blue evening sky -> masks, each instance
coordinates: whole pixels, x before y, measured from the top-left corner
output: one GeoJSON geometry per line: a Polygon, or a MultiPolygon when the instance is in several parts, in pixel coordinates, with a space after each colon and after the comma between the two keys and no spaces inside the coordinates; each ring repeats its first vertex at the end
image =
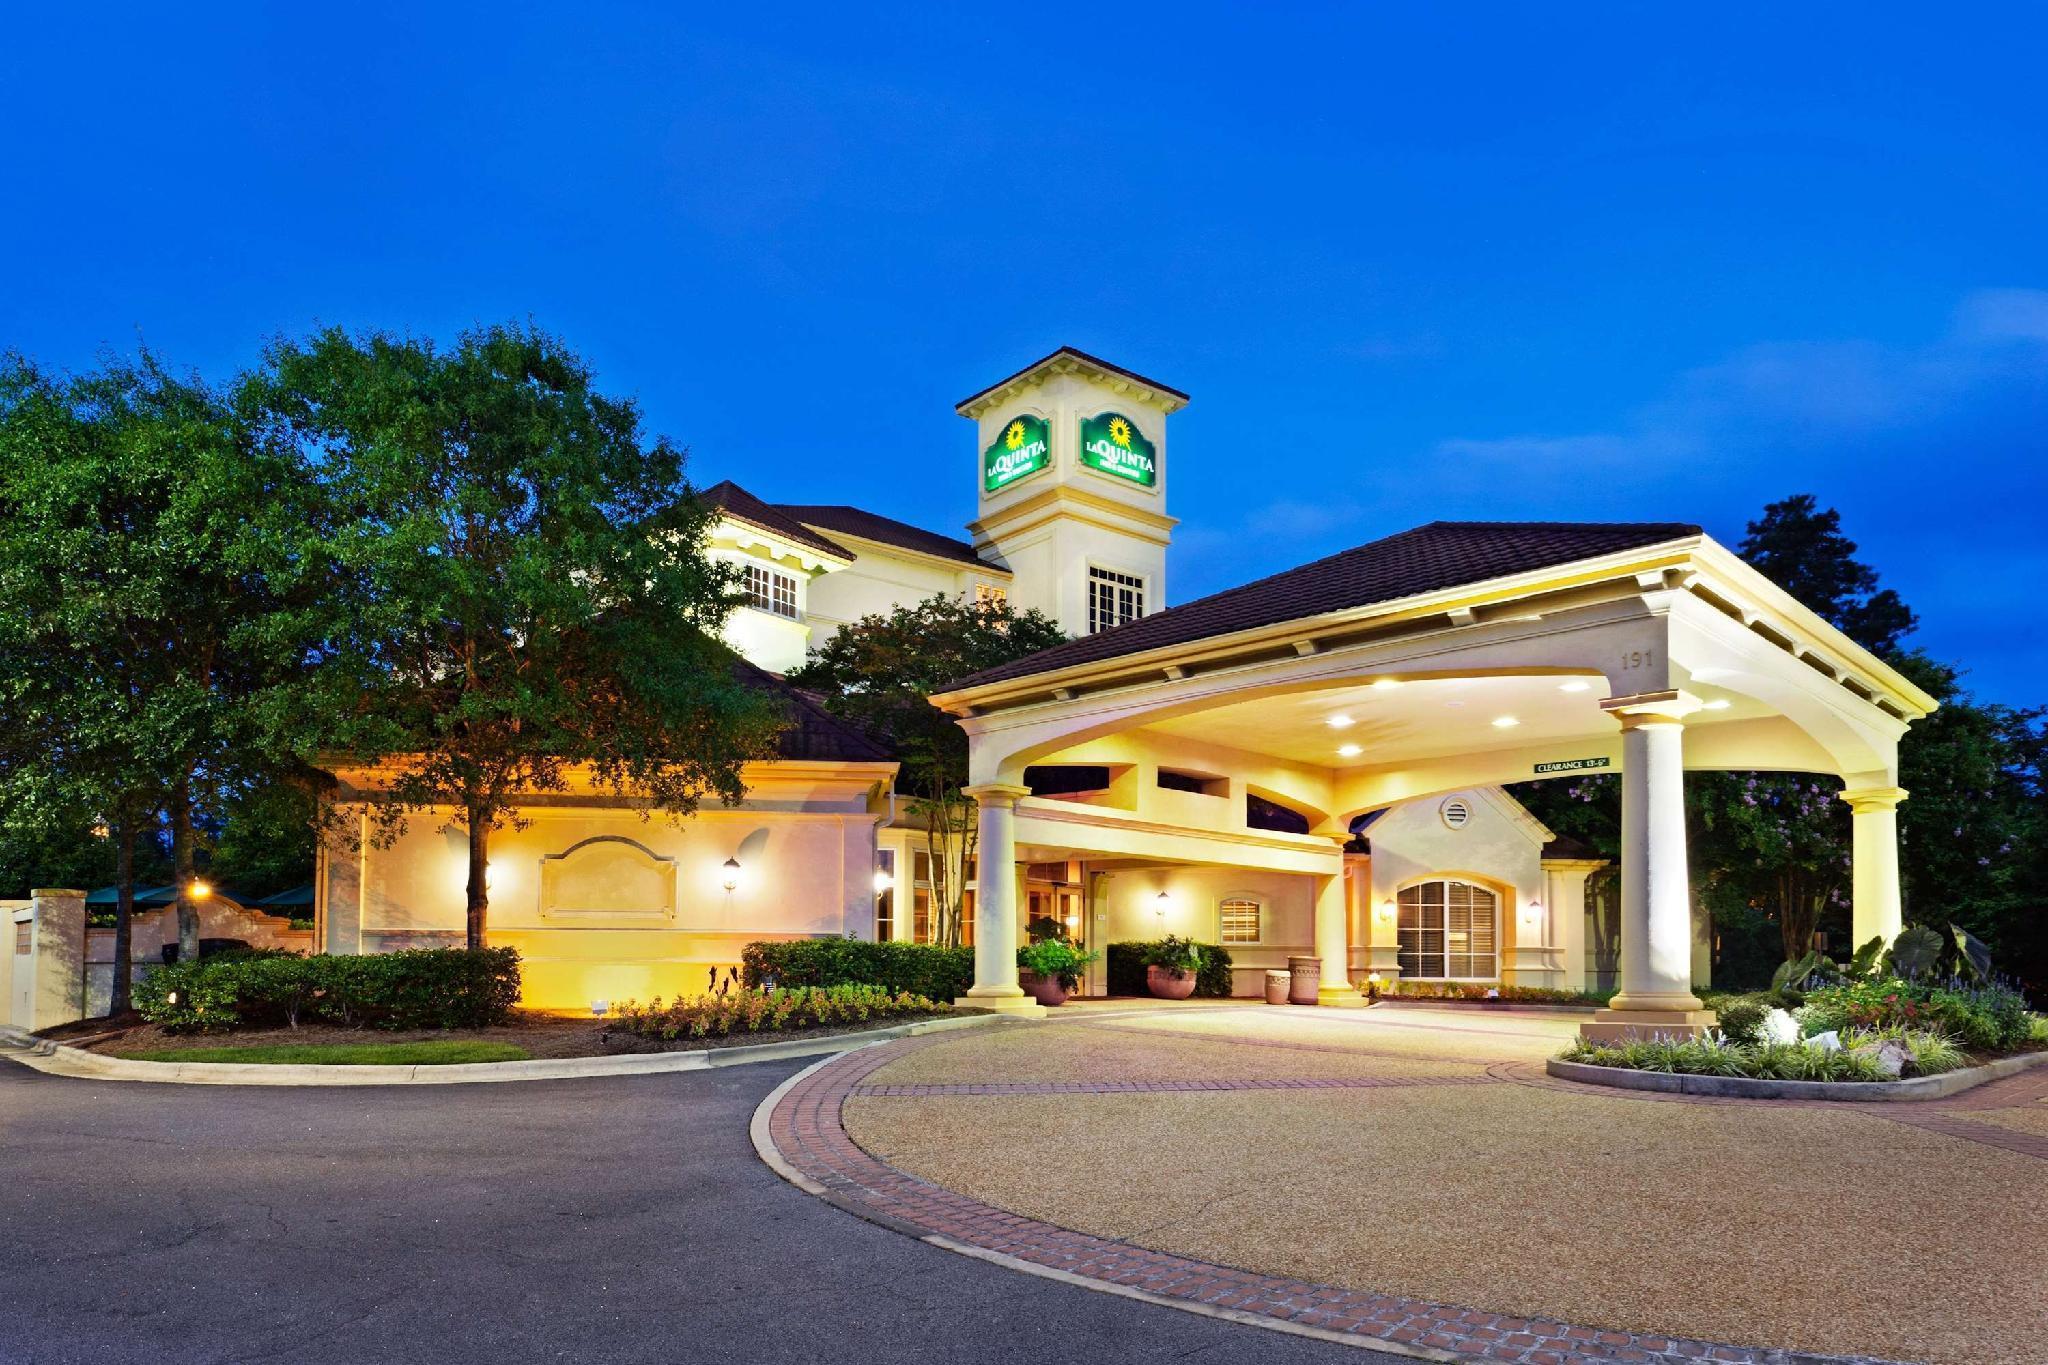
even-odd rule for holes
{"type": "Polygon", "coordinates": [[[18,8],[0,42],[0,344],[66,368],[142,343],[218,379],[254,362],[264,337],[330,323],[450,336],[476,321],[529,318],[567,337],[692,455],[701,483],[732,476],[771,500],[848,502],[954,533],[973,512],[974,439],[952,402],[1065,342],[1192,392],[1170,440],[1177,601],[1434,518],[1696,519],[1730,545],[1766,499],[1815,492],[1924,618],[1921,644],[1966,666],[1980,693],[2019,704],[2045,700],[2048,481],[2048,11],[2039,6],[1793,5],[1020,6],[358,5],[18,8]]]}

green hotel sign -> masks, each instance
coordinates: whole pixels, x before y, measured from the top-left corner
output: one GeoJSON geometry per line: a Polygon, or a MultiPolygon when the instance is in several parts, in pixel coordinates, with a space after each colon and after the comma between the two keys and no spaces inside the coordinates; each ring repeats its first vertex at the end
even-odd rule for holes
{"type": "Polygon", "coordinates": [[[1049,423],[1042,417],[1026,414],[1014,417],[1003,426],[996,439],[984,452],[984,487],[986,492],[994,493],[1050,465],[1049,423]]]}
{"type": "Polygon", "coordinates": [[[1101,474],[1146,488],[1156,487],[1158,473],[1156,448],[1137,428],[1131,420],[1117,413],[1106,412],[1092,418],[1084,418],[1080,425],[1082,465],[1101,474]]]}

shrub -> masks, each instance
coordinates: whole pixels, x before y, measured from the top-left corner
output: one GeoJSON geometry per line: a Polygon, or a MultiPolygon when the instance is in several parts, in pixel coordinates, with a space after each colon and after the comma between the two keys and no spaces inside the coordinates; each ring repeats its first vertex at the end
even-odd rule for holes
{"type": "Polygon", "coordinates": [[[667,1041],[685,1038],[723,1037],[735,1033],[770,1032],[796,1028],[841,1025],[913,1014],[931,1014],[947,1008],[930,999],[910,992],[893,992],[867,985],[844,984],[827,987],[800,987],[789,989],[745,989],[664,1004],[659,998],[644,1006],[630,1001],[618,1007],[611,1026],[637,1036],[667,1041]]]}
{"type": "Polygon", "coordinates": [[[951,1001],[966,994],[974,980],[974,952],[973,948],[829,938],[787,941],[760,941],[747,944],[742,953],[743,978],[747,988],[831,987],[845,985],[871,986],[892,993],[906,992],[932,1000],[951,1001]]]}
{"type": "Polygon", "coordinates": [[[1460,1000],[1480,1001],[1490,998],[1511,1002],[1604,1005],[1614,992],[1596,992],[1516,985],[1496,986],[1486,982],[1422,981],[1396,979],[1383,993],[1396,998],[1460,1000]]]}
{"type": "Polygon", "coordinates": [[[1761,993],[1737,996],[1715,1003],[1721,1034],[1729,1041],[1741,1044],[1755,1044],[1762,1041],[1764,1019],[1773,1006],[1769,997],[1761,993]]]}
{"type": "Polygon", "coordinates": [[[1942,983],[1884,977],[1829,986],[1810,992],[1799,1016],[1807,1034],[1850,1028],[1866,1029],[1913,1028],[1943,1033],[1967,1049],[1980,1052],[2007,1051],[2027,1044],[2033,1019],[2024,996],[2008,983],[1996,979],[1979,983],[1952,978],[1942,983]]]}
{"type": "Polygon", "coordinates": [[[1234,995],[1232,960],[1230,954],[1220,946],[1183,940],[1120,941],[1109,944],[1106,953],[1109,994],[1140,997],[1148,994],[1145,968],[1150,964],[1149,955],[1165,942],[1178,942],[1199,951],[1200,959],[1196,972],[1195,997],[1228,998],[1234,995]]]}
{"type": "Polygon", "coordinates": [[[398,1029],[483,1027],[502,1022],[518,999],[520,984],[518,954],[513,948],[416,950],[356,956],[245,953],[167,965],[151,973],[135,987],[135,1006],[145,1019],[172,1031],[212,1031],[296,1025],[302,1022],[398,1029]]]}

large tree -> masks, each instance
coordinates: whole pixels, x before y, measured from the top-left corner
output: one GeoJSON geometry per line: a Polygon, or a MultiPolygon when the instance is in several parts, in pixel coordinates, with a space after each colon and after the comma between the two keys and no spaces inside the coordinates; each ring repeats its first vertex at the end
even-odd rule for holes
{"type": "Polygon", "coordinates": [[[484,945],[489,904],[486,871],[492,830],[520,824],[522,803],[581,783],[679,819],[708,797],[740,799],[742,765],[769,752],[782,719],[760,693],[741,684],[717,631],[735,601],[730,575],[701,548],[710,517],[685,480],[683,452],[665,439],[644,440],[636,404],[598,392],[588,367],[559,341],[534,329],[499,326],[468,333],[447,349],[419,339],[327,331],[305,341],[275,344],[241,393],[239,408],[264,442],[307,459],[320,496],[299,564],[321,584],[306,596],[315,619],[285,632],[321,642],[308,680],[277,701],[304,758],[333,754],[385,767],[390,790],[373,808],[387,836],[414,814],[433,811],[467,834],[466,927],[470,947],[484,945]]]}
{"type": "Polygon", "coordinates": [[[284,471],[248,449],[221,399],[200,380],[172,373],[149,354],[78,377],[53,377],[14,357],[0,367],[0,681],[9,722],[0,746],[0,793],[14,822],[74,830],[89,817],[111,836],[118,892],[115,1007],[124,1006],[135,850],[161,808],[171,828],[181,953],[197,954],[197,812],[211,792],[253,763],[249,703],[263,665],[247,648],[247,632],[266,612],[266,594],[252,569],[253,529],[279,500],[284,471]]]}
{"type": "Polygon", "coordinates": [[[828,709],[892,744],[900,760],[902,785],[910,797],[910,814],[924,825],[931,871],[933,940],[951,946],[960,943],[965,869],[972,862],[978,825],[974,803],[961,792],[967,777],[967,740],[954,718],[931,706],[927,698],[969,675],[1059,644],[1067,638],[1054,621],[1038,611],[1015,612],[1004,600],[976,602],[939,593],[913,605],[904,605],[841,626],[789,680],[824,695],[828,709]]]}

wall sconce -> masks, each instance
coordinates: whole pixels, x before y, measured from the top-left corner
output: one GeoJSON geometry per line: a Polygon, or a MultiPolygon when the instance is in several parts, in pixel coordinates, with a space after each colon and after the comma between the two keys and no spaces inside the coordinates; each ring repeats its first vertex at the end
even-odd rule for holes
{"type": "Polygon", "coordinates": [[[1378,909],[1379,918],[1386,921],[1391,921],[1396,917],[1397,909],[1397,901],[1390,896],[1382,902],[1378,909]]]}
{"type": "Polygon", "coordinates": [[[187,887],[187,894],[191,900],[204,900],[212,894],[212,888],[209,883],[202,879],[196,879],[187,887]]]}
{"type": "Polygon", "coordinates": [[[873,879],[873,889],[876,894],[885,894],[894,889],[894,878],[888,871],[876,870],[873,879]]]}
{"type": "Polygon", "coordinates": [[[736,858],[729,857],[723,864],[723,886],[728,893],[735,892],[741,880],[742,868],[736,858]]]}
{"type": "Polygon", "coordinates": [[[1171,902],[1168,892],[1161,890],[1157,895],[1154,902],[1155,914],[1163,931],[1166,914],[1171,902]]]}

